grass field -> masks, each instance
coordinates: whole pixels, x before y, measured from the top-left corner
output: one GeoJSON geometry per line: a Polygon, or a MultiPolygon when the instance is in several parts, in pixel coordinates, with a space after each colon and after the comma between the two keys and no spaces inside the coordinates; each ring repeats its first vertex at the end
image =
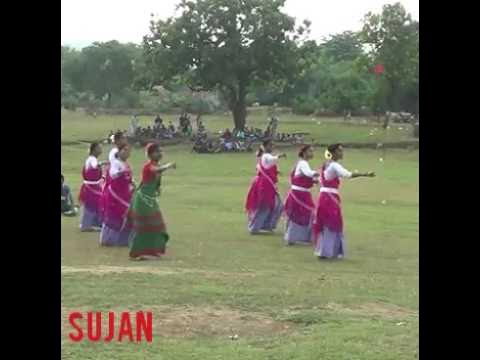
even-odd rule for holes
{"type": "MultiPolygon", "coordinates": [[[[377,150],[347,150],[344,162],[346,168],[377,171],[377,178],[345,181],[342,188],[347,242],[347,258],[340,262],[319,262],[309,247],[285,247],[282,243],[283,221],[275,235],[254,237],[248,235],[243,207],[244,198],[254,171],[254,154],[227,154],[205,155],[191,154],[188,144],[165,148],[166,160],[177,160],[178,169],[165,177],[160,201],[171,236],[168,254],[162,261],[136,263],[128,260],[127,249],[107,249],[98,247],[98,234],[81,234],[78,229],[78,218],[61,218],[62,250],[62,317],[73,311],[154,311],[154,340],[152,344],[112,343],[71,343],[67,335],[70,328],[62,321],[62,359],[229,359],[302,359],[381,360],[418,358],[418,151],[390,150],[381,155],[377,150]],[[232,334],[238,334],[238,341],[229,339],[232,334]]],[[[77,141],[102,138],[111,128],[127,128],[128,117],[101,117],[96,120],[67,112],[62,117],[62,172],[77,195],[80,183],[80,171],[88,145],[77,141]]],[[[281,118],[280,131],[309,130],[320,141],[382,141],[368,135],[373,125],[349,125],[307,117],[281,118]]],[[[287,152],[288,158],[281,163],[280,193],[285,194],[288,185],[287,176],[296,158],[294,147],[287,152]]],[[[144,160],[143,150],[134,150],[130,162],[137,180],[144,160]]],[[[205,121],[209,129],[220,129],[231,125],[227,118],[207,117],[205,121]]],[[[390,136],[396,139],[408,138],[409,133],[393,129],[390,136]]],[[[318,149],[313,164],[321,164],[323,149],[318,149]]],[[[264,127],[267,118],[259,116],[252,121],[264,127]]]]}

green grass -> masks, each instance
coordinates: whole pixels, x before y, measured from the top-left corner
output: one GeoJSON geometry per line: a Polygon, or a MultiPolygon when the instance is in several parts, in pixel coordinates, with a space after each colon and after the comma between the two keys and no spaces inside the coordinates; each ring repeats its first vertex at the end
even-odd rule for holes
{"type": "MultiPolygon", "coordinates": [[[[106,249],[98,247],[98,234],[81,234],[78,229],[78,218],[62,218],[62,301],[63,315],[72,310],[95,311],[154,310],[154,342],[150,344],[72,344],[67,336],[68,327],[62,335],[62,357],[66,359],[299,359],[393,359],[410,359],[418,356],[418,151],[387,150],[385,154],[372,150],[346,150],[344,163],[347,168],[376,171],[378,178],[347,181],[342,186],[348,257],[344,261],[319,263],[309,247],[286,247],[282,245],[283,221],[274,236],[250,237],[246,231],[246,220],[243,210],[244,197],[254,172],[254,154],[229,154],[203,155],[191,154],[188,144],[165,148],[166,160],[177,160],[178,169],[165,176],[160,201],[171,237],[168,256],[161,262],[132,263],[128,260],[127,249],[106,249]],[[187,308],[194,325],[183,335],[172,333],[174,327],[162,319],[172,314],[172,321],[180,320],[187,308]],[[272,331],[261,326],[266,319],[275,324],[286,324],[290,329],[285,332],[272,331]],[[241,334],[237,342],[228,339],[232,332],[241,334]],[[218,310],[225,316],[207,315],[218,310]],[[234,320],[237,312],[243,320],[234,320]],[[380,155],[386,159],[379,163],[380,155]]],[[[76,195],[80,184],[80,172],[88,146],[74,141],[101,138],[113,126],[127,128],[128,117],[102,117],[96,120],[67,112],[62,122],[62,170],[76,195]]],[[[370,127],[339,124],[332,121],[320,126],[305,117],[281,118],[280,131],[302,130],[310,131],[325,140],[366,141],[370,127]]],[[[288,158],[281,163],[280,190],[284,195],[288,186],[287,176],[295,160],[295,148],[287,151],[288,158]]],[[[135,150],[130,161],[137,180],[144,160],[143,150],[135,150]]],[[[229,119],[213,116],[206,119],[207,127],[219,129],[229,126],[229,119]]],[[[320,165],[323,148],[318,150],[312,164],[320,165]]]]}

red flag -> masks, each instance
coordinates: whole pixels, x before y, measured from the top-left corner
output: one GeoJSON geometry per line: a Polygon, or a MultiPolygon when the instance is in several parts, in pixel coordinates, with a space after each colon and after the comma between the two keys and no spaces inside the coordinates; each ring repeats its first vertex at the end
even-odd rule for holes
{"type": "Polygon", "coordinates": [[[377,64],[376,66],[375,64],[374,70],[375,74],[380,75],[378,74],[383,74],[385,69],[384,70],[384,65],[382,64],[377,64]]]}

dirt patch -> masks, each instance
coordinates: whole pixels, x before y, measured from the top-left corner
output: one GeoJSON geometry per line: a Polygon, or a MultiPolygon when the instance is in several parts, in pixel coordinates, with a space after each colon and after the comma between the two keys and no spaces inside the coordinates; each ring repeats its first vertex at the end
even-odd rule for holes
{"type": "Polygon", "coordinates": [[[101,265],[99,266],[76,267],[68,266],[62,266],[61,269],[62,274],[83,273],[89,273],[99,275],[117,273],[117,274],[128,273],[144,273],[160,275],[169,275],[181,273],[183,272],[180,270],[175,271],[166,269],[143,267],[130,267],[108,266],[101,265]]]}
{"type": "MultiPolygon", "coordinates": [[[[238,310],[222,307],[199,307],[185,306],[181,307],[163,306],[150,307],[140,306],[147,311],[153,311],[153,329],[154,337],[173,337],[186,338],[207,336],[211,337],[230,338],[236,336],[240,338],[244,337],[269,336],[289,333],[295,329],[295,324],[284,321],[277,321],[261,313],[245,312],[238,310]]],[[[62,334],[71,328],[68,322],[68,314],[73,311],[83,311],[79,309],[72,309],[62,308],[62,334]]],[[[102,334],[106,334],[108,330],[108,312],[102,312],[102,334]]],[[[86,330],[86,320],[76,321],[86,330]]],[[[117,330],[120,325],[117,318],[114,323],[117,330]]],[[[118,314],[127,309],[117,310],[110,310],[118,314]]],[[[135,312],[130,309],[132,318],[135,312]]],[[[83,310],[84,315],[87,310],[83,310]]]]}
{"type": "Polygon", "coordinates": [[[289,323],[285,322],[276,321],[269,317],[262,314],[246,312],[224,308],[208,308],[189,307],[178,309],[168,309],[159,316],[154,325],[161,336],[175,336],[179,337],[208,336],[226,337],[234,335],[241,337],[251,337],[261,335],[276,335],[290,331],[293,325],[289,323]]]}
{"type": "Polygon", "coordinates": [[[211,271],[196,269],[172,269],[156,267],[140,266],[113,266],[99,265],[97,266],[74,267],[72,266],[62,266],[61,269],[62,274],[83,273],[89,273],[95,275],[97,275],[131,273],[137,273],[150,274],[162,276],[185,274],[198,274],[209,278],[240,277],[254,277],[257,275],[252,272],[231,272],[233,273],[211,271]]]}
{"type": "Polygon", "coordinates": [[[391,304],[382,303],[378,302],[372,302],[349,307],[334,303],[330,303],[326,305],[325,309],[330,311],[350,314],[355,315],[371,317],[378,317],[386,319],[402,319],[413,316],[418,316],[418,311],[416,311],[402,307],[391,304]]]}

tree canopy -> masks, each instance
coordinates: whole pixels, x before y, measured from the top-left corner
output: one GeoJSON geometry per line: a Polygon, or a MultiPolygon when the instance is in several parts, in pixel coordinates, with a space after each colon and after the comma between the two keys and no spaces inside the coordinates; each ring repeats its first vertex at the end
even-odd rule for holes
{"type": "Polygon", "coordinates": [[[302,26],[295,28],[295,19],[281,11],[285,0],[202,0],[192,1],[182,0],[178,6],[179,16],[165,20],[152,21],[151,34],[144,38],[144,47],[148,65],[155,69],[154,73],[158,81],[165,82],[179,75],[190,88],[198,90],[220,90],[232,112],[236,129],[245,127],[247,89],[253,83],[285,82],[294,78],[301,64],[297,48],[302,38],[308,31],[309,23],[305,21],[302,26]]]}
{"type": "Polygon", "coordinates": [[[385,68],[384,79],[384,89],[385,101],[390,110],[400,110],[407,109],[414,112],[418,112],[419,55],[419,23],[413,20],[411,16],[400,3],[384,5],[381,14],[368,13],[364,19],[364,25],[359,37],[369,48],[368,57],[371,65],[376,64],[383,64],[385,68]]]}
{"type": "Polygon", "coordinates": [[[123,44],[116,41],[96,42],[80,51],[65,46],[61,48],[61,84],[62,106],[73,106],[131,108],[137,107],[157,111],[175,108],[206,111],[231,109],[235,127],[242,128],[245,124],[247,106],[252,104],[271,105],[275,103],[293,108],[294,112],[308,114],[316,112],[324,113],[405,111],[418,113],[419,81],[419,22],[413,20],[401,4],[385,5],[379,14],[368,13],[364,18],[364,26],[360,32],[347,31],[325,37],[321,43],[308,39],[310,22],[299,23],[282,11],[285,0],[182,0],[178,6],[176,16],[163,20],[151,20],[151,31],[144,38],[143,44],[123,44]],[[378,65],[385,67],[383,74],[376,74],[371,70],[378,65]],[[207,96],[195,96],[195,91],[209,92],[207,96]],[[165,91],[160,94],[157,90],[160,84],[165,91]]]}

